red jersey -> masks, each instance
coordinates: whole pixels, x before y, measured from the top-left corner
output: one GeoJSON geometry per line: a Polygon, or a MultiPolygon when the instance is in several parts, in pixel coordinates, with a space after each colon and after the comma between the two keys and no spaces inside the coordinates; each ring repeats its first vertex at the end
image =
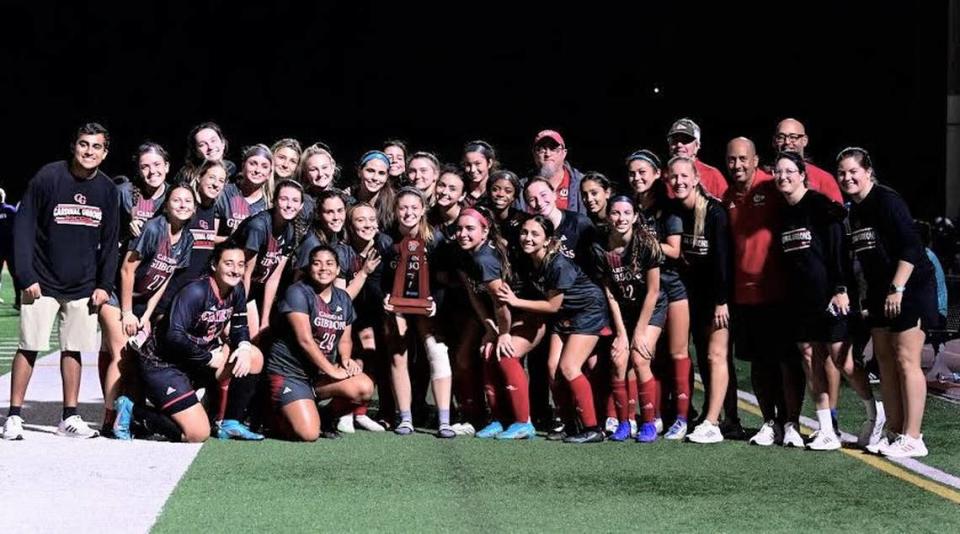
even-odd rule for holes
{"type": "Polygon", "coordinates": [[[779,224],[781,208],[786,203],[770,175],[757,168],[753,184],[747,192],[741,193],[735,188],[729,188],[723,198],[723,205],[728,209],[734,260],[734,285],[733,302],[737,304],[754,305],[780,301],[783,295],[784,282],[779,250],[774,241],[774,233],[779,224]]]}
{"type": "Polygon", "coordinates": [[[569,190],[571,178],[570,174],[564,166],[563,177],[558,187],[555,189],[556,193],[556,207],[561,210],[569,210],[569,190]]]}
{"type": "Polygon", "coordinates": [[[805,166],[808,188],[820,192],[832,200],[843,205],[843,199],[836,179],[828,172],[806,161],[805,166]]]}

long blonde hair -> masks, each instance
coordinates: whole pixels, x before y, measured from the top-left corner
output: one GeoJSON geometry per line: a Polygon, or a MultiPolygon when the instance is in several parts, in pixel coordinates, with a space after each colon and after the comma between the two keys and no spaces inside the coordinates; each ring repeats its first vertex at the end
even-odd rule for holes
{"type": "Polygon", "coordinates": [[[697,181],[695,188],[691,193],[696,195],[694,199],[694,224],[693,233],[694,237],[701,237],[704,232],[705,220],[709,205],[710,195],[703,187],[700,181],[700,175],[696,165],[696,159],[687,156],[679,155],[670,159],[668,163],[668,169],[672,169],[673,165],[680,162],[687,163],[690,167],[697,181]]]}

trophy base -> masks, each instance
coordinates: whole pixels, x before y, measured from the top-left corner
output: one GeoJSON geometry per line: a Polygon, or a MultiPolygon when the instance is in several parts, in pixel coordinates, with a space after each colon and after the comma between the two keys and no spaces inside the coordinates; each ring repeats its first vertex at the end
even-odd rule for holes
{"type": "Polygon", "coordinates": [[[391,297],[389,301],[394,308],[394,313],[428,316],[429,312],[428,310],[431,306],[431,302],[426,299],[391,297]]]}

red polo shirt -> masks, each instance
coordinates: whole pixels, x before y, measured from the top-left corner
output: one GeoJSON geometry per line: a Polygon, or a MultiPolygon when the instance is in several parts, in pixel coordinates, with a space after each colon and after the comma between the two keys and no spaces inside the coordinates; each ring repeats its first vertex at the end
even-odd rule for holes
{"type": "Polygon", "coordinates": [[[774,241],[776,228],[779,224],[780,211],[785,202],[770,175],[758,168],[752,186],[744,193],[739,193],[736,187],[729,188],[723,198],[723,204],[728,209],[733,247],[734,277],[733,302],[737,304],[752,305],[776,302],[782,299],[784,282],[779,250],[774,241]]]}
{"type": "Polygon", "coordinates": [[[808,188],[820,192],[832,200],[843,205],[843,199],[836,179],[828,172],[806,161],[805,166],[808,188]]]}

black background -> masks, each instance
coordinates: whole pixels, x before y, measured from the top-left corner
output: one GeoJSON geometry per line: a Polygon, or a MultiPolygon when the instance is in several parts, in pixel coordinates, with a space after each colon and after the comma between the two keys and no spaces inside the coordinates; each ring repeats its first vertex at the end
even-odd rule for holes
{"type": "Polygon", "coordinates": [[[75,128],[83,120],[102,120],[114,138],[104,169],[109,175],[133,172],[131,154],[144,138],[161,142],[173,153],[175,169],[182,162],[188,129],[200,121],[212,119],[223,125],[234,161],[240,146],[287,136],[329,143],[348,178],[358,155],[389,137],[407,138],[412,148],[434,150],[446,161],[457,161],[463,142],[481,137],[495,144],[506,167],[525,173],[530,164],[529,146],[536,131],[548,127],[562,131],[569,148],[568,159],[581,170],[599,170],[619,177],[624,156],[639,146],[666,153],[664,135],[673,119],[688,115],[703,127],[702,160],[722,168],[725,142],[738,134],[753,138],[767,157],[775,122],[789,115],[806,123],[812,159],[830,171],[837,150],[855,143],[872,151],[879,176],[905,194],[917,216],[930,216],[942,212],[944,191],[947,2],[869,2],[665,3],[450,3],[441,7],[363,2],[329,3],[272,2],[265,4],[219,1],[178,4],[137,1],[123,7],[81,2],[53,6],[31,1],[5,6],[0,29],[4,128],[0,140],[6,151],[0,180],[14,201],[40,164],[65,157],[75,128]]]}

